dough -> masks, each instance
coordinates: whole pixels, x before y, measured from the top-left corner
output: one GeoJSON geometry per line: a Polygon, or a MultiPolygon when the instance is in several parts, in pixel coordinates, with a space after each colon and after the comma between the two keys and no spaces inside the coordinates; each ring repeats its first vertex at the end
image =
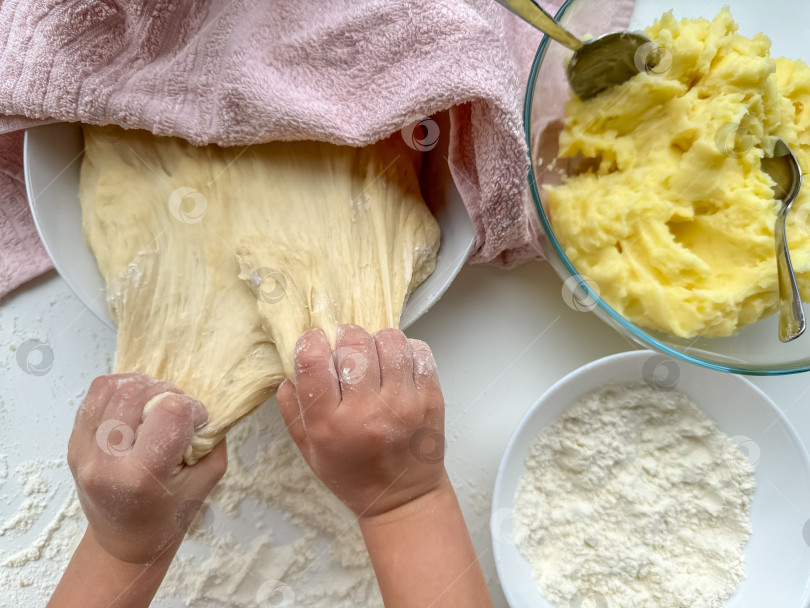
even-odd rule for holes
{"type": "Polygon", "coordinates": [[[81,172],[80,195],[85,235],[106,281],[110,313],[119,326],[115,372],[140,372],[174,383],[208,407],[209,421],[197,434],[185,459],[190,465],[211,450],[234,424],[272,396],[284,377],[293,375],[293,344],[304,330],[321,326],[333,342],[338,324],[358,323],[370,331],[397,326],[406,297],[434,270],[440,231],[419,193],[417,170],[420,158],[396,136],[362,149],[315,142],[282,142],[244,147],[196,147],[180,139],[157,137],[142,131],[118,131],[111,137],[108,128],[85,127],[85,154],[81,172]]]}
{"type": "MultiPolygon", "coordinates": [[[[771,188],[774,181],[759,168],[762,156],[771,156],[776,139],[781,137],[794,150],[804,171],[810,171],[810,70],[804,62],[769,56],[770,41],[761,33],[750,40],[740,35],[728,9],[724,9],[712,20],[677,20],[669,12],[646,31],[654,42],[668,51],[660,73],[642,74],[588,101],[570,100],[566,105],[565,127],[560,138],[560,153],[566,157],[583,156],[593,170],[568,178],[562,186],[548,188],[548,205],[553,229],[574,267],[592,282],[609,305],[635,323],[687,339],[699,336],[726,336],[777,311],[778,291],[774,233],[777,206],[771,188]]],[[[786,220],[793,265],[805,300],[810,299],[810,189],[803,188],[786,220]]]]}

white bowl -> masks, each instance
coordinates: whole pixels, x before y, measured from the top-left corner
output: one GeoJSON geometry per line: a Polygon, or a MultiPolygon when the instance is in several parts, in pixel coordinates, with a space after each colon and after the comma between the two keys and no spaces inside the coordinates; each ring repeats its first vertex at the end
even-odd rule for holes
{"type": "MultiPolygon", "coordinates": [[[[76,123],[57,123],[26,130],[24,156],[26,189],[34,220],[40,236],[57,270],[76,294],[96,316],[110,326],[114,326],[107,309],[104,280],[98,270],[94,256],[87,246],[83,235],[78,190],[81,163],[83,155],[83,137],[80,125],[76,123]]],[[[441,243],[436,270],[423,284],[412,293],[402,313],[400,327],[405,329],[431,308],[449,286],[468,258],[475,244],[475,231],[459,194],[454,185],[445,158],[449,130],[448,126],[440,131],[443,135],[437,146],[427,153],[423,175],[423,193],[441,229],[441,243]]],[[[442,118],[436,117],[441,126],[442,118]]]]}
{"type": "Polygon", "coordinates": [[[577,369],[554,384],[526,414],[511,437],[498,470],[493,499],[491,525],[493,549],[498,574],[506,597],[513,608],[554,608],[540,593],[529,564],[516,547],[513,534],[514,495],[533,441],[542,429],[556,420],[572,403],[605,384],[646,381],[675,388],[691,397],[715,422],[721,430],[733,438],[755,466],[756,489],[751,509],[752,535],[744,550],[746,578],[727,604],[728,608],[771,606],[783,608],[805,608],[810,597],[810,461],[794,429],[773,402],[749,381],[739,376],[712,371],[649,351],[635,351],[606,357],[577,369]]]}

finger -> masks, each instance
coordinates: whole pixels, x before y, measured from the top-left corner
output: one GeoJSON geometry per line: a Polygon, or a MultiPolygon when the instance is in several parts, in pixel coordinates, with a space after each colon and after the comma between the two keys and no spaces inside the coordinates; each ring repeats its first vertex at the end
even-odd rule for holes
{"type": "Polygon", "coordinates": [[[87,455],[94,444],[88,442],[89,438],[84,433],[80,432],[79,433],[75,427],[68,441],[67,456],[67,462],[72,475],[76,478],[80,468],[88,460],[87,455]]]}
{"type": "Polygon", "coordinates": [[[415,339],[408,339],[408,341],[412,355],[413,381],[418,391],[433,393],[437,392],[441,395],[441,391],[436,363],[431,350],[427,344],[423,341],[415,339]]]}
{"type": "Polygon", "coordinates": [[[191,465],[181,467],[176,477],[172,480],[174,484],[180,487],[179,491],[185,498],[176,511],[175,518],[179,528],[178,532],[181,537],[185,535],[200,509],[204,507],[206,499],[212,490],[227,471],[228,461],[226,439],[224,438],[207,454],[191,465]]]}
{"type": "MultiPolygon", "coordinates": [[[[93,380],[84,399],[77,410],[74,426],[68,444],[68,465],[75,477],[78,470],[79,463],[83,461],[87,453],[97,445],[108,446],[108,433],[106,428],[102,430],[101,444],[99,444],[98,429],[102,421],[103,414],[117,386],[117,375],[103,375],[93,380]]],[[[132,444],[132,437],[127,437],[121,436],[128,449],[132,444]]],[[[112,445],[118,445],[119,441],[115,441],[117,434],[112,445]]],[[[114,453],[109,448],[106,453],[114,453]]]]}
{"type": "Polygon", "coordinates": [[[334,412],[342,399],[330,345],[323,331],[318,328],[306,332],[299,337],[295,349],[296,390],[304,427],[310,421],[334,412]]]}
{"type": "Polygon", "coordinates": [[[107,375],[96,378],[91,384],[84,399],[76,411],[76,417],[68,444],[68,465],[75,475],[78,464],[83,458],[88,449],[92,450],[97,441],[96,436],[98,427],[101,423],[104,412],[111,399],[116,386],[116,376],[107,375]]]}
{"type": "Polygon", "coordinates": [[[124,424],[134,432],[141,422],[144,407],[151,399],[164,392],[183,393],[180,389],[172,384],[154,379],[144,374],[118,374],[110,377],[113,384],[113,393],[99,422],[99,428],[105,421],[109,427],[110,421],[117,421],[124,424]]]}
{"type": "Polygon", "coordinates": [[[380,390],[380,368],[374,339],[361,327],[354,325],[343,325],[338,328],[335,353],[335,362],[341,389],[343,396],[368,392],[378,394],[380,390]]]}
{"type": "Polygon", "coordinates": [[[114,376],[105,375],[95,378],[92,382],[84,399],[80,405],[77,411],[75,423],[75,428],[81,430],[92,430],[97,427],[98,421],[114,391],[114,376]]]}
{"type": "Polygon", "coordinates": [[[413,367],[413,360],[412,355],[407,337],[399,329],[386,329],[373,334],[380,369],[381,389],[389,389],[396,393],[401,392],[409,388],[413,390],[414,386],[413,367]]]}
{"type": "Polygon", "coordinates": [[[303,445],[306,435],[301,415],[301,411],[295,387],[287,378],[280,386],[276,395],[281,414],[289,433],[299,449],[303,452],[303,445]]]}
{"type": "Polygon", "coordinates": [[[203,405],[188,395],[181,395],[171,392],[166,392],[144,419],[129,457],[140,462],[153,474],[167,476],[175,472],[183,460],[184,452],[190,444],[196,429],[204,425],[208,417],[207,412],[203,405]]]}
{"type": "Polygon", "coordinates": [[[419,402],[424,409],[422,424],[428,428],[444,432],[444,415],[445,411],[443,395],[440,387],[436,363],[430,348],[426,343],[420,340],[409,339],[409,343],[413,357],[414,380],[419,396],[419,402]]]}
{"type": "Polygon", "coordinates": [[[198,461],[193,465],[184,468],[183,473],[189,476],[190,482],[198,494],[204,498],[218,482],[227,471],[228,461],[226,441],[223,437],[223,440],[214,447],[212,451],[198,461]]]}

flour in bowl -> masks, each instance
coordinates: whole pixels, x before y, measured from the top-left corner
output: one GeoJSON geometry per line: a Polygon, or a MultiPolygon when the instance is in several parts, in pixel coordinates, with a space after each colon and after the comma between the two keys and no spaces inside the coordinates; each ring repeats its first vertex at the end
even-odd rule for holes
{"type": "Polygon", "coordinates": [[[635,384],[605,386],[569,407],[556,422],[542,431],[533,444],[515,496],[515,539],[522,554],[528,559],[542,595],[560,608],[720,608],[744,578],[743,548],[751,533],[749,513],[754,490],[753,467],[735,444],[685,394],[635,384]]]}

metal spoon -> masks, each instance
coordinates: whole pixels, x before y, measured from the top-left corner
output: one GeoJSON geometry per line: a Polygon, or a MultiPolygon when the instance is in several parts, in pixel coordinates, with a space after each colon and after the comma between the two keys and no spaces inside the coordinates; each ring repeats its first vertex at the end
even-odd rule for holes
{"type": "Polygon", "coordinates": [[[643,34],[628,32],[610,33],[586,42],[581,41],[562,27],[542,8],[533,0],[496,0],[501,4],[530,24],[561,44],[574,51],[566,71],[569,83],[576,96],[583,100],[588,99],[611,87],[627,80],[647,67],[654,68],[660,59],[660,55],[650,39],[643,34]],[[649,45],[649,52],[639,51],[643,45],[649,45]]]}
{"type": "Polygon", "coordinates": [[[773,188],[775,198],[782,203],[777,215],[775,230],[779,296],[779,339],[783,342],[788,342],[797,338],[805,331],[806,322],[801,299],[790,257],[785,229],[786,216],[801,187],[802,176],[799,163],[789,147],[783,140],[779,139],[774,148],[773,157],[761,159],[761,169],[775,181],[773,188]]]}

